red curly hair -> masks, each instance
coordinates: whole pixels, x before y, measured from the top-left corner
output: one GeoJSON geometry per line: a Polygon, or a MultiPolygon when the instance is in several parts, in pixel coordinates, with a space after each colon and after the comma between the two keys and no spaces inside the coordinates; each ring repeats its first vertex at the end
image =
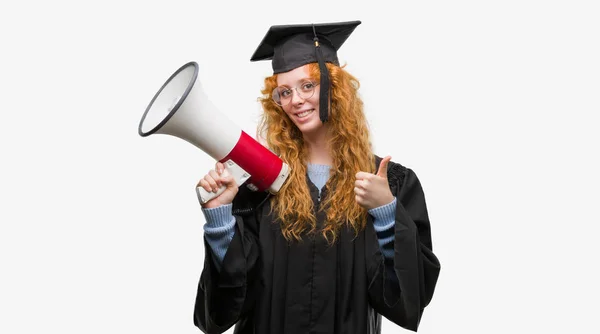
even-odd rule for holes
{"type": "MultiPolygon", "coordinates": [[[[341,67],[327,63],[330,76],[331,88],[330,92],[331,100],[328,124],[328,138],[331,149],[330,154],[333,161],[330,171],[331,175],[326,185],[327,189],[336,189],[328,192],[322,203],[321,208],[326,208],[326,222],[322,231],[317,231],[316,220],[306,178],[308,158],[308,151],[300,131],[283,110],[272,99],[271,93],[277,86],[277,74],[264,79],[263,96],[258,100],[262,103],[263,111],[258,128],[258,136],[263,138],[269,148],[291,167],[291,173],[287,181],[272,200],[272,209],[277,215],[281,223],[281,229],[284,236],[288,241],[301,239],[302,234],[320,232],[331,244],[335,241],[342,226],[348,223],[357,234],[365,227],[367,211],[356,203],[354,190],[355,174],[360,171],[374,173],[374,159],[368,126],[363,108],[363,103],[358,94],[359,81],[341,67]]],[[[321,78],[317,63],[310,63],[309,68],[310,77],[317,81],[321,78]]]]}

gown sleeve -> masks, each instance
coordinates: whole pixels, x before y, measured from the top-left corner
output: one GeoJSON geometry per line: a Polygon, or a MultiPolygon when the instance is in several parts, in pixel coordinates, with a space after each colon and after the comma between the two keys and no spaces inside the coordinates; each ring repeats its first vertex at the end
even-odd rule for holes
{"type": "Polygon", "coordinates": [[[211,248],[205,239],[205,250],[204,265],[198,286],[194,310],[194,323],[203,333],[223,333],[239,321],[243,321],[254,304],[255,297],[253,289],[257,268],[259,253],[256,205],[258,199],[266,194],[253,194],[245,186],[241,186],[233,202],[233,214],[236,220],[234,236],[226,252],[219,270],[211,258],[213,254],[211,248]]]}
{"type": "Polygon", "coordinates": [[[390,162],[388,166],[388,178],[392,192],[397,198],[394,232],[394,253],[393,258],[387,259],[382,256],[375,232],[372,228],[367,230],[366,240],[368,288],[368,293],[370,304],[377,312],[393,322],[405,328],[416,332],[424,309],[432,299],[440,270],[440,264],[433,251],[429,221],[424,194],[420,183],[414,171],[401,165],[390,162]]]}

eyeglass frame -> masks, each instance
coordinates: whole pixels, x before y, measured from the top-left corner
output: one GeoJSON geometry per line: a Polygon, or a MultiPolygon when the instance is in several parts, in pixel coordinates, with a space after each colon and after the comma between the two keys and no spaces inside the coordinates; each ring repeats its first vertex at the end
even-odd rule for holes
{"type": "MultiPolygon", "coordinates": [[[[291,91],[295,90],[297,95],[304,100],[311,98],[313,96],[317,86],[321,84],[317,81],[311,80],[307,80],[302,82],[298,85],[294,87],[290,87],[287,89],[291,91]],[[303,85],[307,83],[311,83],[313,85],[312,90],[312,94],[309,96],[305,97],[298,91],[299,85],[300,87],[303,85]]],[[[282,87],[287,87],[285,86],[277,86],[271,93],[271,98],[277,105],[282,107],[290,104],[293,98],[293,92],[288,103],[284,104],[282,104],[276,100],[273,93],[279,88],[282,87]]]]}

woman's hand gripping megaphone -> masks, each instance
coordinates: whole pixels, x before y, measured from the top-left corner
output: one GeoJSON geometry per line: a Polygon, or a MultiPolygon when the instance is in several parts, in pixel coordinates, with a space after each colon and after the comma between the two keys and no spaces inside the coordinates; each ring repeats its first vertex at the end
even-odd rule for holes
{"type": "Polygon", "coordinates": [[[198,183],[196,187],[197,194],[203,208],[213,208],[222,205],[231,204],[238,191],[238,187],[246,181],[251,176],[231,160],[229,160],[224,163],[217,162],[214,170],[210,170],[198,183]]]}

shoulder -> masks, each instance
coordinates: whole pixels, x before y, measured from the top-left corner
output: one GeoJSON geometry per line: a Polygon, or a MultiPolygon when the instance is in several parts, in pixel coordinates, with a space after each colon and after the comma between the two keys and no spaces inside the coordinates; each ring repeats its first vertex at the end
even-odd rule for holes
{"type": "MultiPolygon", "coordinates": [[[[398,162],[393,161],[391,160],[388,164],[387,168],[388,182],[393,193],[399,190],[405,182],[406,179],[409,174],[414,174],[411,169],[398,162]]],[[[376,166],[375,170],[378,170],[380,164],[383,158],[375,155],[375,162],[376,166]]]]}

